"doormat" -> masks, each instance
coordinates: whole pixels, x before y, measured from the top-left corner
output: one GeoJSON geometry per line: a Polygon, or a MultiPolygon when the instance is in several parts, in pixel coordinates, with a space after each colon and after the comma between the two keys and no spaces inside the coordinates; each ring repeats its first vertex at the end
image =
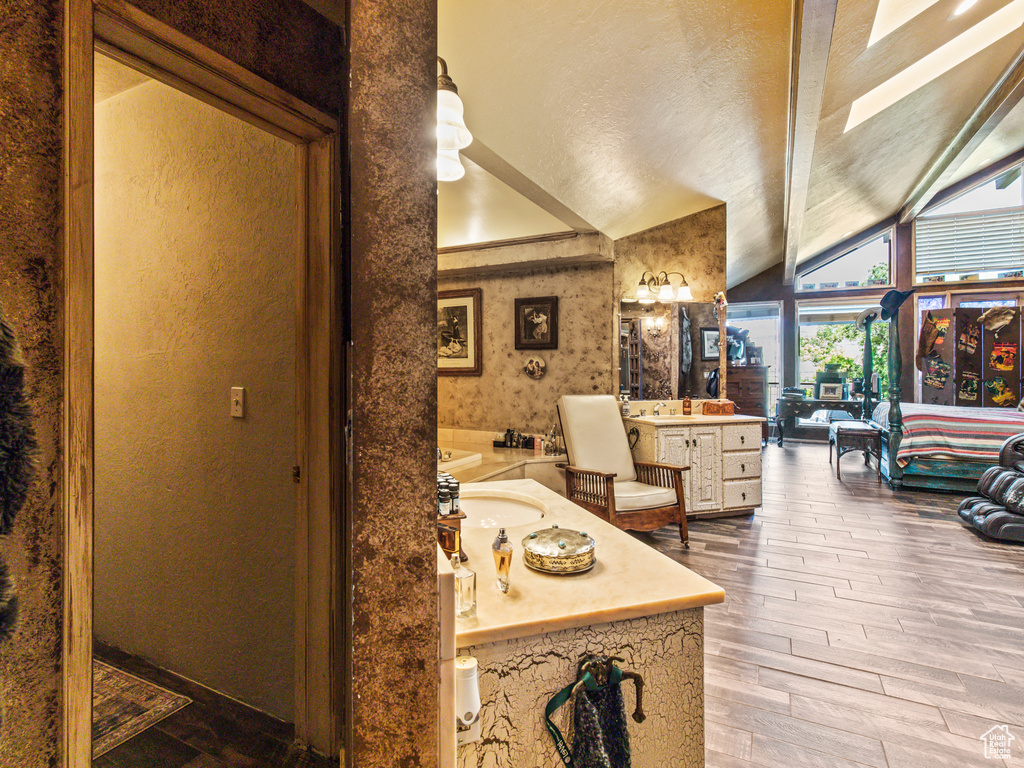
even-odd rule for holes
{"type": "Polygon", "coordinates": [[[191,699],[177,694],[99,661],[93,660],[93,757],[97,758],[136,736],[160,721],[191,703],[191,699]]]}

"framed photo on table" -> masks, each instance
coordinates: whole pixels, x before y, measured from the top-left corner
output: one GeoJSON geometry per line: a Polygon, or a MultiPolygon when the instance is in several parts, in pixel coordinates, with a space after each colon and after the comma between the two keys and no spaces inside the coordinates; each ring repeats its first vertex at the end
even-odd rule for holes
{"type": "Polygon", "coordinates": [[[438,292],[437,313],[437,362],[439,375],[482,376],[482,292],[480,288],[462,290],[442,291],[438,292]]]}
{"type": "Polygon", "coordinates": [[[821,383],[819,389],[819,400],[831,400],[838,401],[843,399],[843,383],[821,383]]]}
{"type": "Polygon", "coordinates": [[[515,299],[514,315],[515,331],[515,348],[528,350],[541,349],[558,349],[558,296],[515,299]]]}
{"type": "Polygon", "coordinates": [[[700,328],[700,334],[701,346],[700,350],[701,354],[701,360],[719,360],[719,329],[715,328],[700,328]]]}

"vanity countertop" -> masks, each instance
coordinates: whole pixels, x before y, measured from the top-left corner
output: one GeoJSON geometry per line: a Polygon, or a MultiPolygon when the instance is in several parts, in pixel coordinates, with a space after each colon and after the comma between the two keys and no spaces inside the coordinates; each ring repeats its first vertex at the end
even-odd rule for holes
{"type": "Polygon", "coordinates": [[[685,426],[714,424],[719,425],[726,424],[759,423],[765,421],[763,417],[740,415],[717,416],[698,414],[694,415],[668,414],[663,414],[658,416],[646,416],[632,415],[628,417],[624,417],[624,421],[661,426],[685,426]]]}
{"type": "Polygon", "coordinates": [[[462,543],[469,560],[467,565],[477,573],[477,617],[456,622],[456,645],[461,648],[515,638],[546,634],[554,631],[659,614],[723,602],[723,589],[531,479],[477,483],[467,486],[476,490],[510,491],[535,497],[546,507],[544,520],[506,529],[514,548],[510,592],[504,595],[498,590],[491,545],[499,530],[463,527],[462,543]],[[596,540],[596,565],[585,573],[560,576],[532,571],[524,565],[522,539],[531,532],[549,527],[555,521],[562,528],[585,531],[596,540]]]}

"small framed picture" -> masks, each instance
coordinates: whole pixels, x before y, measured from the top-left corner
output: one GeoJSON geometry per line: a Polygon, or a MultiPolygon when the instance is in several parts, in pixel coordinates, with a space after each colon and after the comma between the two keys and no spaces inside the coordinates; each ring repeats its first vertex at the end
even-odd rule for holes
{"type": "Polygon", "coordinates": [[[438,375],[482,376],[482,290],[472,289],[439,292],[437,307],[438,328],[437,333],[438,375]]]}
{"type": "Polygon", "coordinates": [[[515,348],[529,350],[558,349],[558,296],[523,298],[515,299],[514,317],[515,329],[515,348]]]}
{"type": "Polygon", "coordinates": [[[819,391],[819,399],[824,400],[842,400],[843,390],[843,383],[821,383],[819,391]]]}
{"type": "Polygon", "coordinates": [[[700,328],[701,344],[701,360],[715,360],[719,359],[719,329],[715,328],[700,328]]]}
{"type": "Polygon", "coordinates": [[[759,346],[747,345],[746,348],[746,357],[748,365],[763,365],[763,348],[759,346]]]}

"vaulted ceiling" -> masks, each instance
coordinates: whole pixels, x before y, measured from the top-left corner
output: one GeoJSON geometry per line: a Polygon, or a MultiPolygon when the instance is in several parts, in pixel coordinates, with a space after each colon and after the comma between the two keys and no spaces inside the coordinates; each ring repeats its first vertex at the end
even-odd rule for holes
{"type": "MultiPolygon", "coordinates": [[[[1024,0],[801,0],[796,47],[793,42],[793,0],[573,0],[438,0],[440,51],[465,103],[466,121],[476,140],[467,151],[467,177],[439,188],[439,246],[458,245],[590,228],[615,239],[726,202],[728,222],[728,279],[731,286],[785,259],[799,261],[900,212],[934,172],[947,184],[1024,147],[1024,112],[1016,90],[979,132],[974,132],[989,93],[1003,77],[1020,82],[1024,48],[1024,0]],[[796,86],[815,64],[823,74],[808,100],[796,86]],[[809,117],[811,141],[790,137],[790,125],[809,117]],[[800,216],[787,215],[787,200],[807,200],[800,216]],[[807,14],[828,20],[816,28],[807,14]],[[793,162],[803,151],[805,168],[793,162]]],[[[335,0],[306,0],[322,7],[335,0]]]]}

